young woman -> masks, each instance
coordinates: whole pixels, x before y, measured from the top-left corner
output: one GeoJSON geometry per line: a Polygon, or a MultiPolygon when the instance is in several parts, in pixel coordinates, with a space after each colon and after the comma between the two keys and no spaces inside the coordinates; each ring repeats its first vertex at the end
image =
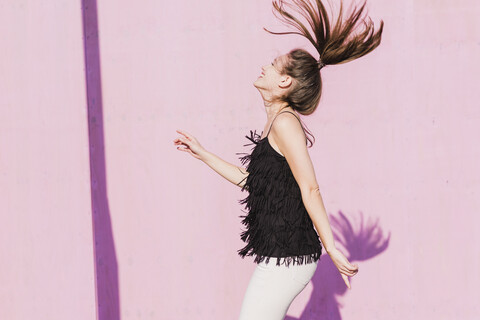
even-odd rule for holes
{"type": "Polygon", "coordinates": [[[261,136],[251,131],[247,138],[255,145],[250,154],[246,154],[239,159],[246,168],[233,165],[204,149],[196,138],[183,130],[176,131],[184,136],[173,140],[178,150],[184,151],[201,160],[229,181],[248,191],[248,196],[240,201],[248,211],[242,222],[247,228],[240,236],[247,245],[238,251],[240,256],[255,255],[257,266],[246,290],[240,313],[240,320],[283,320],[292,301],[304,289],[315,273],[323,246],[340,273],[346,285],[351,289],[348,278],[358,273],[358,265],[352,265],[336,247],[311,160],[307,148],[307,141],[313,144],[306,134],[298,114],[311,115],[317,107],[322,93],[321,69],[325,66],[344,63],[360,57],[372,51],[380,44],[383,25],[382,20],[378,31],[374,33],[373,22],[362,17],[366,3],[359,7],[354,6],[346,21],[342,20],[342,2],[335,24],[331,23],[324,5],[318,0],[313,5],[307,0],[295,0],[293,5],[280,0],[272,2],[274,9],[280,14],[283,21],[300,31],[277,33],[265,30],[273,34],[299,34],[305,37],[312,43],[319,55],[318,60],[305,50],[296,49],[275,58],[273,62],[262,67],[262,73],[254,83],[262,97],[268,119],[261,136]],[[285,10],[284,5],[288,5],[305,18],[313,32],[309,32],[300,20],[285,10]],[[366,27],[362,33],[354,33],[360,23],[366,27]]]}

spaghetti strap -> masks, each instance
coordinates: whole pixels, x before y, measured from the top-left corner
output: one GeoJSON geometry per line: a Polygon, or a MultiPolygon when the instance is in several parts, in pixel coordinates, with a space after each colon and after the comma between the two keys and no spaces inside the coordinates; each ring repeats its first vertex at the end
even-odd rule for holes
{"type": "Polygon", "coordinates": [[[270,126],[266,136],[264,138],[266,139],[267,138],[269,133],[270,133],[271,128],[273,125],[273,123],[277,116],[282,113],[288,112],[294,115],[300,123],[301,126],[303,131],[304,131],[304,134],[307,140],[308,140],[306,136],[305,132],[303,128],[303,126],[300,119],[295,114],[290,111],[286,110],[286,111],[279,112],[272,121],[271,125],[270,126]]]}

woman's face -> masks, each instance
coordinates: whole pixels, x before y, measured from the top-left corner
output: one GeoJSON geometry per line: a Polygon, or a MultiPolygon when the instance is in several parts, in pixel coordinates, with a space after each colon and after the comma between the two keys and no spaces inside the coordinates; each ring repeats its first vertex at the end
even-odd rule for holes
{"type": "Polygon", "coordinates": [[[285,63],[286,55],[282,55],[277,57],[270,63],[261,67],[262,70],[261,73],[254,83],[254,85],[257,89],[261,89],[273,92],[283,88],[284,86],[289,84],[288,80],[289,76],[281,74],[280,69],[281,71],[284,63],[285,63]]]}

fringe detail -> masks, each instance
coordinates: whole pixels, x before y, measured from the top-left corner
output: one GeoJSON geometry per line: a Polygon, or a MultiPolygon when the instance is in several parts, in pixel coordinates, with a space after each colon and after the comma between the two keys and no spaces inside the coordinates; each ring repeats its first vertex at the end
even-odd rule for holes
{"type": "MultiPolygon", "coordinates": [[[[274,257],[262,255],[255,254],[254,263],[260,263],[264,261],[268,264],[271,258],[272,260],[276,259],[276,266],[284,265],[288,267],[291,265],[300,265],[313,263],[321,259],[321,252],[316,252],[311,254],[301,255],[282,257],[274,257]]],[[[249,254],[247,255],[251,256],[254,254],[249,254]]],[[[244,256],[241,257],[244,258],[244,256]]]]}
{"type": "Polygon", "coordinates": [[[245,205],[246,215],[238,216],[242,219],[241,223],[247,228],[241,234],[241,239],[247,244],[237,252],[242,257],[256,255],[254,262],[258,263],[271,258],[278,255],[276,265],[282,265],[310,263],[320,259],[322,247],[312,222],[303,204],[300,190],[285,159],[278,154],[270,145],[267,138],[260,139],[260,135],[250,129],[250,136],[244,136],[251,141],[243,146],[254,145],[250,153],[236,153],[241,156],[240,160],[249,174],[241,191],[247,190],[249,194],[244,198],[239,200],[239,203],[245,205]],[[309,252],[309,254],[298,254],[298,252],[309,252]]]}
{"type": "MultiPolygon", "coordinates": [[[[260,140],[261,135],[260,135],[254,130],[255,131],[250,130],[250,136],[246,135],[245,137],[251,141],[251,143],[244,144],[244,146],[255,145],[251,150],[251,153],[235,153],[238,155],[244,155],[240,157],[239,158],[243,166],[246,166],[246,171],[250,173],[249,166],[250,163],[252,158],[253,152],[258,144],[260,140]]],[[[248,184],[247,181],[243,187],[242,187],[241,191],[247,190],[248,192],[248,184]]],[[[246,178],[248,182],[248,175],[246,178]]]]}

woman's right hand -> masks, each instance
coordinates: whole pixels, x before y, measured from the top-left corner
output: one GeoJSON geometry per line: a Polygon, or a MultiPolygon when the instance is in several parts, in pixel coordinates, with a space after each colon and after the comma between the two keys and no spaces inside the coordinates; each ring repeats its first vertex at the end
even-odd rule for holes
{"type": "Polygon", "coordinates": [[[202,154],[206,151],[194,136],[182,130],[176,130],[176,131],[184,136],[185,137],[180,137],[173,140],[175,146],[176,144],[177,146],[177,150],[184,151],[189,153],[194,157],[201,160],[202,158],[202,154]]]}
{"type": "Polygon", "coordinates": [[[339,271],[345,283],[350,290],[351,288],[348,277],[352,277],[358,273],[358,265],[354,265],[350,263],[346,257],[336,248],[332,249],[328,253],[332,261],[335,265],[339,271]]]}

